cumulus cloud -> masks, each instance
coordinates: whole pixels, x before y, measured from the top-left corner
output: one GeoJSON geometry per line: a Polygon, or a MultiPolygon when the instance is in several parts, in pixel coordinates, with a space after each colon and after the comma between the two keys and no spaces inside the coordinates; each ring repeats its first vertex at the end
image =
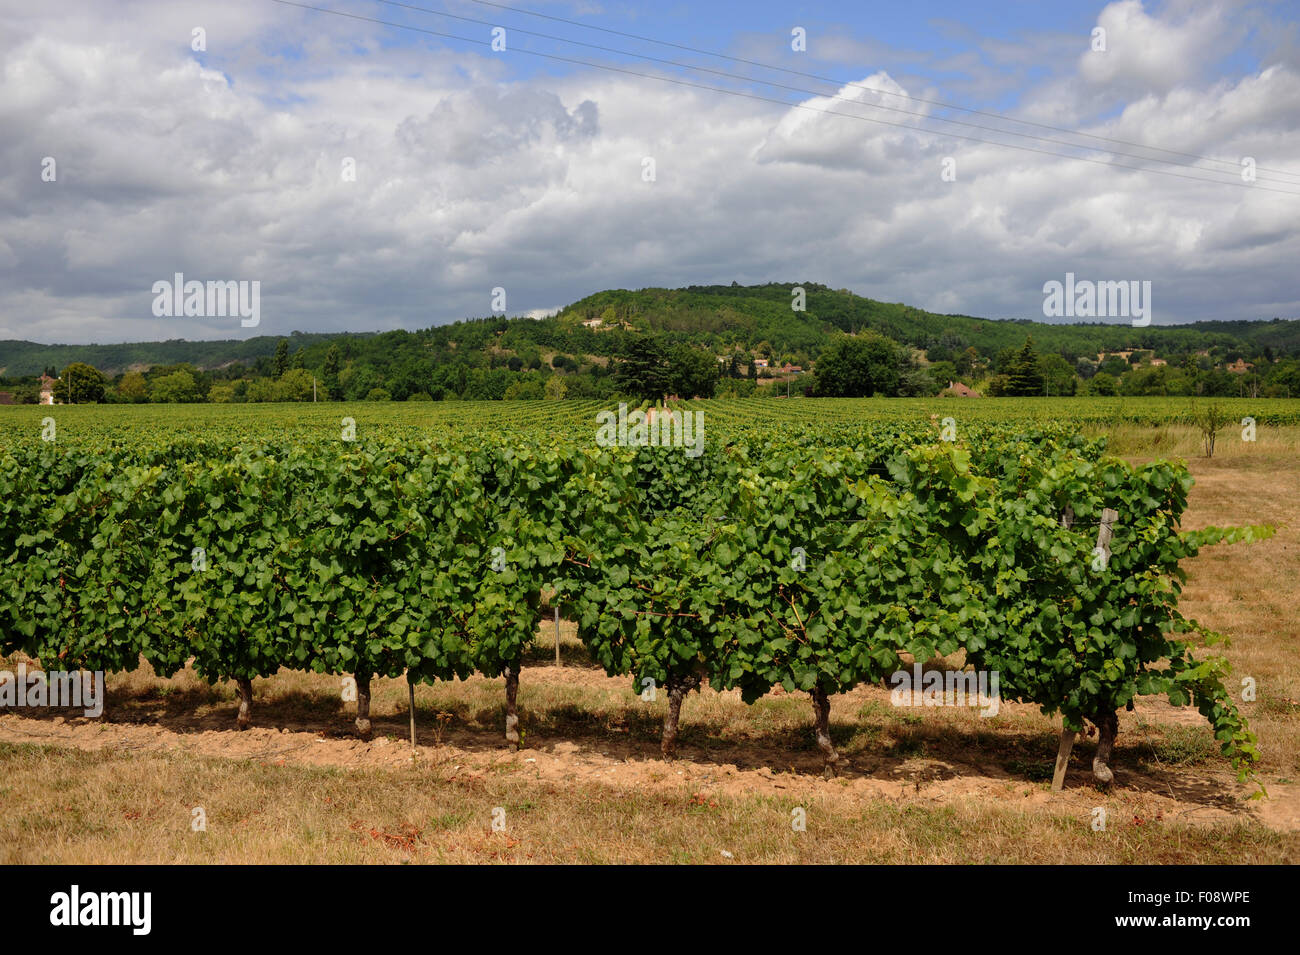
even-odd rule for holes
{"type": "MultiPolygon", "coordinates": [[[[1208,73],[1200,64],[1231,34],[1217,5],[1174,6],[1158,15],[1129,0],[1102,9],[1114,58],[1108,65],[1054,56],[1050,76],[1024,94],[1023,115],[1105,136],[1228,158],[1224,185],[1202,184],[955,139],[934,119],[947,113],[904,98],[933,92],[882,70],[789,107],[596,70],[516,75],[504,58],[423,39],[395,45],[392,30],[277,7],[122,0],[120,5],[68,0],[77,15],[0,2],[0,339],[106,341],[416,327],[490,313],[492,288],[506,288],[510,313],[534,315],[603,288],[813,279],[882,299],[993,317],[1041,317],[1042,282],[1073,270],[1079,277],[1153,280],[1157,322],[1296,314],[1297,199],[1233,186],[1239,156],[1300,175],[1300,75],[1282,59],[1241,75],[1208,73]],[[244,330],[234,320],[153,318],[151,286],[177,272],[194,279],[260,279],[263,324],[244,330]],[[1114,108],[1086,109],[1098,89],[1121,99],[1114,108]],[[207,29],[207,51],[189,47],[195,25],[207,29]],[[828,110],[908,125],[907,130],[831,114],[828,110]],[[57,181],[41,180],[45,156],[57,160],[57,181]],[[882,105],[926,112],[931,120],[881,110],[882,105]]],[[[999,138],[948,125],[947,131],[999,138]]]]}
{"type": "Polygon", "coordinates": [[[787,111],[754,153],[758,162],[796,162],[826,168],[884,172],[897,164],[916,163],[924,152],[934,152],[933,137],[902,128],[929,114],[928,108],[907,98],[907,91],[883,71],[851,85],[842,86],[834,96],[814,97],[787,111]]]}
{"type": "Polygon", "coordinates": [[[1106,6],[1097,17],[1097,26],[1105,31],[1103,49],[1090,49],[1079,57],[1080,78],[1096,87],[1104,87],[1120,95],[1137,95],[1166,92],[1198,76],[1237,46],[1240,29],[1232,24],[1225,8],[1216,3],[1180,9],[1184,4],[1170,4],[1169,19],[1149,14],[1141,0],[1120,0],[1106,6]]]}

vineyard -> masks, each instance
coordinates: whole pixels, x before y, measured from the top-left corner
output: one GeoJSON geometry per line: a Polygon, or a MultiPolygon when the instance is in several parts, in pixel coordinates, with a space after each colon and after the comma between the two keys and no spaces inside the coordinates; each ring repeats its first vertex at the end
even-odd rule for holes
{"type": "MultiPolygon", "coordinates": [[[[597,445],[595,403],[559,402],[378,406],[169,409],[5,408],[0,419],[0,654],[24,653],[50,669],[132,671],[144,660],[163,678],[191,665],[205,680],[237,683],[240,727],[253,722],[252,680],[286,669],[356,677],[358,732],[368,734],[371,680],[403,676],[414,684],[505,676],[507,744],[520,744],[517,698],[525,652],[552,607],[573,623],[592,660],[639,692],[668,698],[660,749],[674,755],[683,698],[702,684],[756,701],[776,688],[810,695],[817,744],[830,775],[841,762],[828,728],[831,697],[962,652],[966,669],[939,671],[950,689],[977,673],[997,673],[1000,699],[1033,704],[1062,720],[1066,742],[1090,722],[1100,734],[1093,774],[1107,784],[1119,713],[1144,695],[1197,709],[1243,781],[1257,757],[1255,737],[1230,696],[1226,663],[1206,647],[1223,638],[1178,611],[1184,563],[1208,545],[1266,538],[1270,527],[1180,529],[1192,480],[1184,464],[1160,460],[1137,467],[1107,454],[1105,438],[1080,436],[1084,424],[1156,424],[1186,407],[1081,402],[1067,422],[1051,406],[1029,399],[1012,403],[686,402],[677,409],[701,414],[707,441],[698,456],[675,447],[597,445]]],[[[1228,416],[1251,416],[1262,425],[1296,423],[1288,402],[1224,402],[1228,416]]]]}
{"type": "MultiPolygon", "coordinates": [[[[564,433],[576,440],[591,441],[596,413],[611,408],[605,401],[409,402],[328,404],[281,404],[263,408],[240,404],[148,406],[109,405],[41,407],[0,405],[0,441],[7,445],[40,439],[43,418],[55,412],[59,444],[165,441],[191,437],[238,440],[339,435],[342,416],[354,418],[360,435],[371,437],[420,438],[442,433],[510,431],[564,433]]],[[[1199,405],[1217,407],[1229,423],[1248,416],[1264,427],[1300,426],[1299,403],[1284,399],[1078,398],[1065,403],[1053,398],[1013,398],[980,401],[945,399],[853,399],[783,400],[716,399],[682,402],[681,407],[703,411],[712,441],[754,426],[788,432],[791,428],[829,437],[832,430],[870,423],[917,422],[953,415],[959,423],[1015,424],[1025,428],[1066,426],[1073,429],[1108,431],[1126,425],[1156,429],[1175,424],[1192,424],[1199,405]]]]}

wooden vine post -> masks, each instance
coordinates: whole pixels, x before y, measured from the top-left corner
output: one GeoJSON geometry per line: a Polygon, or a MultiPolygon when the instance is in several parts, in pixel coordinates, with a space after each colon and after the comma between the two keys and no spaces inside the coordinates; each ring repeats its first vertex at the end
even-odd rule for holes
{"type": "MultiPolygon", "coordinates": [[[[1115,711],[1098,713],[1094,718],[1099,730],[1099,741],[1093,764],[1093,773],[1098,782],[1107,785],[1113,781],[1113,772],[1108,766],[1117,732],[1118,717],[1115,711]]],[[[1098,533],[1097,547],[1104,555],[1104,560],[1108,562],[1111,555],[1110,542],[1114,523],[1118,516],[1117,511],[1107,508],[1102,511],[1101,522],[1098,533]]]]}
{"type": "Polygon", "coordinates": [[[562,666],[560,646],[560,626],[559,609],[557,604],[554,611],[555,629],[555,663],[557,667],[562,666]]]}
{"type": "Polygon", "coordinates": [[[1063,728],[1061,735],[1055,766],[1051,791],[1058,792],[1062,790],[1071,751],[1077,734],[1074,730],[1063,728]]]}
{"type": "MultiPolygon", "coordinates": [[[[1052,781],[1052,791],[1057,792],[1063,789],[1069,759],[1076,736],[1076,731],[1063,728],[1052,781]]],[[[1109,724],[1102,728],[1102,734],[1094,764],[1094,775],[1103,782],[1109,782],[1112,775],[1107,765],[1114,739],[1114,731],[1109,724]]],[[[1110,544],[1114,524],[1118,517],[1118,512],[1110,508],[1103,508],[1098,532],[1096,548],[1100,549],[1107,562],[1111,555],[1110,544]]],[[[1067,507],[1062,517],[1062,525],[1068,529],[1073,521],[1073,510],[1067,507]]]]}

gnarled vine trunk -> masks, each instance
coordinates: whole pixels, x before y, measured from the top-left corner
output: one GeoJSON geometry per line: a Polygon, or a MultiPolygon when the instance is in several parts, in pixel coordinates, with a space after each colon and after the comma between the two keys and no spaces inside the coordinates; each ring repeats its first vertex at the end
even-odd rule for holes
{"type": "Polygon", "coordinates": [[[815,718],[815,729],[817,745],[822,752],[825,760],[823,772],[827,777],[835,776],[840,759],[831,739],[829,729],[830,697],[822,687],[815,687],[811,692],[815,718]]]}
{"type": "Polygon", "coordinates": [[[370,687],[371,675],[367,673],[355,673],[354,677],[356,688],[356,707],[357,713],[355,723],[357,731],[361,738],[367,740],[371,737],[372,727],[370,717],[370,710],[371,696],[370,687]]]}
{"type": "Polygon", "coordinates": [[[517,699],[519,680],[519,667],[506,667],[504,672],[506,689],[506,712],[505,735],[507,743],[512,750],[518,750],[520,742],[520,736],[518,728],[517,699]]]}
{"type": "Polygon", "coordinates": [[[240,677],[236,679],[239,702],[237,721],[237,725],[240,730],[244,730],[248,728],[251,722],[252,688],[250,678],[240,677]]]}
{"type": "Polygon", "coordinates": [[[1108,785],[1113,781],[1114,775],[1109,765],[1118,729],[1118,717],[1115,711],[1098,714],[1092,721],[1098,726],[1099,736],[1098,744],[1093,763],[1093,771],[1095,779],[1104,785],[1108,785]]]}
{"type": "Polygon", "coordinates": [[[676,745],[679,733],[679,720],[682,703],[687,693],[700,683],[698,677],[681,677],[670,675],[667,680],[665,688],[668,693],[668,708],[665,717],[661,741],[661,753],[664,759],[673,759],[676,755],[676,745]]]}

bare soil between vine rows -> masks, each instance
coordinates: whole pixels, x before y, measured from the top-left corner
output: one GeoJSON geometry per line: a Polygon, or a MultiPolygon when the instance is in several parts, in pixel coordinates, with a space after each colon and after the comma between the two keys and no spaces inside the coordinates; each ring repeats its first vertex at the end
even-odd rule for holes
{"type": "MultiPolygon", "coordinates": [[[[302,691],[303,680],[332,688],[332,679],[291,673],[255,683],[255,726],[242,732],[233,727],[233,701],[204,693],[188,671],[170,682],[194,686],[166,696],[122,687],[110,691],[105,719],[10,711],[0,714],[0,742],[62,746],[118,754],[184,754],[277,766],[329,766],[358,772],[434,765],[448,783],[504,773],[553,784],[587,784],[646,792],[690,790],[707,798],[769,796],[945,806],[972,800],[1087,820],[1094,807],[1105,806],[1129,826],[1153,820],[1205,827],[1253,821],[1277,832],[1300,833],[1300,785],[1263,776],[1269,798],[1247,801],[1253,787],[1241,786],[1208,746],[1189,764],[1163,764],[1162,743],[1209,732],[1196,712],[1148,700],[1121,717],[1115,784],[1104,792],[1091,777],[1092,742],[1077,743],[1063,793],[1051,793],[1049,781],[1056,727],[1028,706],[1003,703],[998,716],[983,720],[973,712],[894,709],[883,687],[860,687],[833,700],[832,731],[848,762],[836,779],[822,778],[820,755],[811,743],[811,707],[805,694],[772,694],[754,708],[745,707],[737,693],[702,690],[683,706],[684,740],[677,760],[662,760],[654,736],[662,710],[637,698],[627,680],[609,678],[596,668],[573,666],[526,667],[520,684],[525,744],[517,753],[506,749],[491,698],[504,698],[503,681],[478,677],[446,687],[447,697],[421,686],[417,712],[417,746],[412,756],[406,707],[376,707],[371,741],[356,738],[347,707],[302,691]],[[440,744],[436,738],[437,712],[457,690],[484,704],[448,721],[440,744]],[[577,718],[565,699],[575,690],[605,698],[590,719],[577,718]],[[764,709],[778,716],[736,737],[736,723],[764,709]]],[[[376,700],[404,697],[402,681],[376,681],[376,700]]],[[[162,683],[137,674],[132,683],[162,683]]]]}

